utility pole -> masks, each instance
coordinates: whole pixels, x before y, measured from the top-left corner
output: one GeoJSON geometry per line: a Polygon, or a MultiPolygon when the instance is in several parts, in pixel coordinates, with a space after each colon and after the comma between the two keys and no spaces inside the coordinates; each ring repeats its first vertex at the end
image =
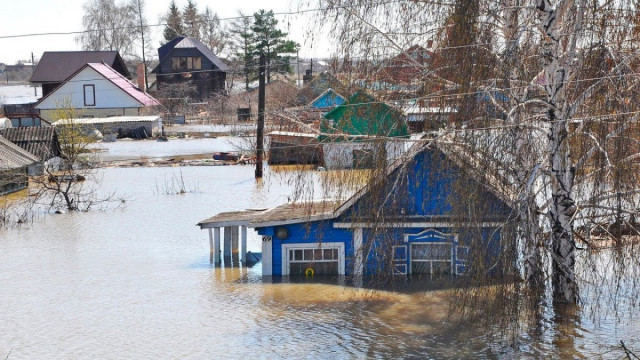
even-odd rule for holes
{"type": "Polygon", "coordinates": [[[258,118],[257,131],[256,154],[256,163],[255,178],[257,179],[262,178],[263,174],[263,134],[265,118],[265,62],[266,62],[264,53],[261,53],[259,63],[259,81],[258,104],[258,118]]]}
{"type": "Polygon", "coordinates": [[[144,31],[145,31],[143,22],[142,7],[142,0],[137,1],[138,8],[138,12],[140,27],[141,38],[142,44],[142,57],[144,73],[144,85],[142,91],[147,93],[148,89],[147,66],[146,62],[145,49],[145,42],[144,31]]]}

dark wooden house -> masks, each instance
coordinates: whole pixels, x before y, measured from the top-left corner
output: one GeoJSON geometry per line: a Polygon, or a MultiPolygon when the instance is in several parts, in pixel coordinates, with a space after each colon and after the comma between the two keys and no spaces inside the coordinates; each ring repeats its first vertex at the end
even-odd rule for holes
{"type": "Polygon", "coordinates": [[[160,62],[152,71],[156,76],[156,87],[159,92],[173,85],[180,84],[190,84],[194,86],[200,99],[205,99],[216,93],[221,93],[225,92],[226,73],[228,69],[227,65],[221,60],[207,47],[196,38],[178,37],[158,49],[160,62]]]}
{"type": "Polygon", "coordinates": [[[66,51],[62,52],[44,52],[31,77],[30,82],[42,86],[42,94],[44,98],[51,92],[88,63],[104,63],[131,81],[132,77],[126,66],[125,62],[117,51],[66,51]]]}

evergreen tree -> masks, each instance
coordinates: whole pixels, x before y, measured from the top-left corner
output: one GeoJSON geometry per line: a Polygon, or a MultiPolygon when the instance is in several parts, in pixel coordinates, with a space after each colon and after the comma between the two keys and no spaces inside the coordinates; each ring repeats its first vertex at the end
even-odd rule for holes
{"type": "Polygon", "coordinates": [[[165,41],[168,42],[181,35],[185,33],[184,32],[183,24],[181,14],[174,0],[172,0],[170,4],[168,13],[165,15],[164,20],[166,24],[163,34],[165,41]]]}
{"type": "Polygon", "coordinates": [[[243,65],[243,69],[245,84],[245,89],[249,91],[249,84],[255,77],[256,73],[254,57],[253,34],[251,28],[252,24],[251,17],[245,16],[242,12],[238,12],[238,18],[231,23],[229,32],[233,37],[233,45],[235,49],[235,56],[243,65]]]}
{"type": "Polygon", "coordinates": [[[290,57],[285,54],[290,53],[294,53],[298,45],[294,42],[286,39],[288,34],[283,32],[277,28],[278,21],[275,18],[273,11],[261,10],[254,14],[254,23],[251,27],[253,34],[254,45],[256,54],[264,54],[266,59],[267,77],[267,81],[270,81],[272,72],[287,73],[292,72],[292,68],[289,63],[290,57]]]}

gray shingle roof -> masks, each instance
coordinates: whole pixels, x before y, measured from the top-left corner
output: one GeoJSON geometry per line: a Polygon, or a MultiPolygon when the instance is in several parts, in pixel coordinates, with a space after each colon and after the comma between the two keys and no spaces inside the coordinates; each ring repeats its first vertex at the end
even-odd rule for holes
{"type": "Polygon", "coordinates": [[[14,169],[27,166],[39,162],[39,159],[34,155],[24,150],[1,136],[0,137],[0,170],[14,169]]]}
{"type": "Polygon", "coordinates": [[[55,133],[55,128],[46,126],[48,127],[29,127],[7,128],[1,131],[0,134],[13,143],[30,153],[34,155],[41,160],[45,161],[53,157],[60,155],[60,149],[57,137],[55,133]]]}
{"type": "Polygon", "coordinates": [[[44,52],[29,81],[36,83],[58,83],[64,81],[88,63],[105,63],[113,68],[127,78],[131,80],[131,76],[123,60],[117,51],[67,51],[65,52],[44,52]]]}

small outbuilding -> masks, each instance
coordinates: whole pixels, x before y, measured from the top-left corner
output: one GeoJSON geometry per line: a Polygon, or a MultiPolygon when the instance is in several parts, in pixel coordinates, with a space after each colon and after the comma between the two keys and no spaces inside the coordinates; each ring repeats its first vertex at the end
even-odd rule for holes
{"type": "Polygon", "coordinates": [[[0,135],[0,195],[2,195],[24,189],[28,186],[28,176],[33,175],[39,175],[42,171],[42,165],[36,156],[28,152],[4,138],[0,135]]]}

